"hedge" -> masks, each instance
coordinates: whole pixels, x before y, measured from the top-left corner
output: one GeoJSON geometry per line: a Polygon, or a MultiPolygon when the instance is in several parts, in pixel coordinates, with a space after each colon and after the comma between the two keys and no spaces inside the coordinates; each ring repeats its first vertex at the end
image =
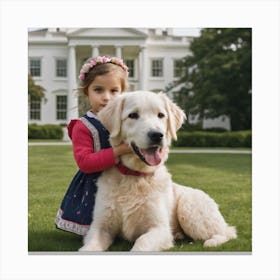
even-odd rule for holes
{"type": "Polygon", "coordinates": [[[63,137],[63,131],[62,126],[58,125],[47,124],[45,125],[30,124],[29,126],[28,124],[28,139],[62,139],[63,137]]]}
{"type": "Polygon", "coordinates": [[[196,132],[187,132],[183,131],[178,133],[177,137],[178,137],[177,141],[174,141],[173,144],[174,147],[241,147],[252,148],[252,138],[251,131],[224,132],[219,133],[198,131],[196,132]]]}

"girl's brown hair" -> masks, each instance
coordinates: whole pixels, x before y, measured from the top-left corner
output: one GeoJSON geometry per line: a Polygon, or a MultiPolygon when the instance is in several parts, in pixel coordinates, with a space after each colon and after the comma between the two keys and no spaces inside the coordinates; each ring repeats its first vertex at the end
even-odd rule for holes
{"type": "Polygon", "coordinates": [[[99,76],[109,74],[113,74],[118,77],[119,77],[121,84],[121,91],[124,92],[128,90],[128,81],[127,72],[126,72],[119,66],[112,63],[106,63],[102,64],[96,65],[95,66],[91,68],[89,72],[85,74],[85,78],[81,82],[81,88],[84,94],[87,94],[87,91],[89,86],[96,77],[99,76]]]}

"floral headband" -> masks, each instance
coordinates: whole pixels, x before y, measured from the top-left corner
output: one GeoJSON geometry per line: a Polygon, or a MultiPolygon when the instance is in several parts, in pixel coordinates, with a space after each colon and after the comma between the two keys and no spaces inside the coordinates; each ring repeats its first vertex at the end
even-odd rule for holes
{"type": "Polygon", "coordinates": [[[80,71],[79,79],[83,81],[84,81],[85,78],[85,74],[89,72],[91,68],[92,68],[97,65],[101,64],[110,63],[120,66],[127,74],[128,76],[128,67],[124,64],[123,60],[115,57],[109,58],[105,56],[99,56],[96,58],[92,59],[88,62],[85,63],[82,67],[80,71]]]}

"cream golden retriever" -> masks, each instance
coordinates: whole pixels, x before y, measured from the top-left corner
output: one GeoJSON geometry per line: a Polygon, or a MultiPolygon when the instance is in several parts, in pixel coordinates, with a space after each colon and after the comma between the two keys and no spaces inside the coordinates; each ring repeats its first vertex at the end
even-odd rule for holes
{"type": "Polygon", "coordinates": [[[236,229],[227,225],[216,204],[205,192],[173,183],[171,177],[164,164],[168,156],[168,149],[172,139],[176,140],[176,132],[181,126],[185,118],[185,113],[164,94],[156,94],[152,92],[138,91],[123,94],[112,101],[99,113],[100,120],[109,131],[111,146],[116,146],[122,142],[129,143],[133,149],[134,153],[122,155],[120,164],[103,172],[98,181],[98,188],[92,224],[84,239],[84,245],[79,251],[103,251],[107,249],[118,235],[134,243],[131,251],[158,251],[172,248],[175,238],[183,238],[185,234],[195,240],[202,240],[205,246],[217,246],[231,239],[236,238],[236,229]]]}

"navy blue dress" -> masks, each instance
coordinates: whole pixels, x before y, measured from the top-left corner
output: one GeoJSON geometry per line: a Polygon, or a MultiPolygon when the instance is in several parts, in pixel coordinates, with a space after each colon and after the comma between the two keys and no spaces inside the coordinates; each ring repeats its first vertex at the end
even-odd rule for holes
{"type": "MultiPolygon", "coordinates": [[[[98,172],[86,174],[79,170],[74,177],[62,201],[60,209],[59,209],[55,220],[55,224],[58,229],[75,233],[81,235],[85,235],[87,232],[92,221],[94,205],[95,203],[95,197],[97,190],[96,182],[102,172],[98,172]]],[[[81,119],[91,132],[94,139],[94,145],[95,143],[94,151],[111,147],[109,141],[109,133],[97,119],[84,115],[81,119]],[[99,145],[99,148],[95,145],[99,145]]]]}

